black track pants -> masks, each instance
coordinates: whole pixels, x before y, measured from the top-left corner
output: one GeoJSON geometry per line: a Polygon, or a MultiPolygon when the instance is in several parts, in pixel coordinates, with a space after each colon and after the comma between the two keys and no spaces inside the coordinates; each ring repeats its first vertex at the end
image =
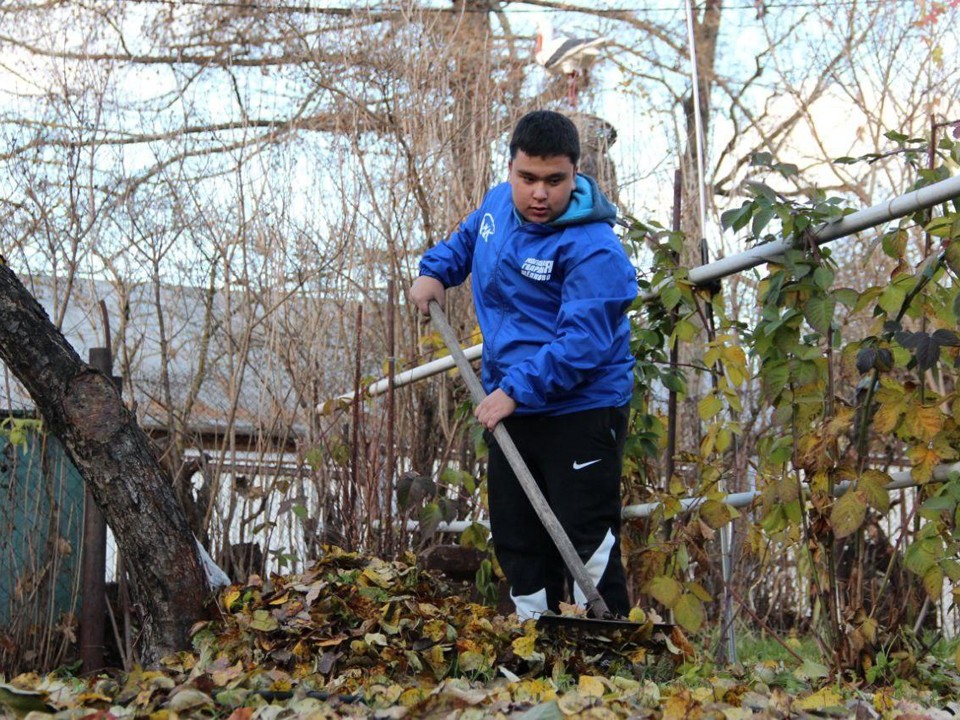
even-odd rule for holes
{"type": "MultiPolygon", "coordinates": [[[[625,407],[601,408],[557,416],[512,416],[503,421],[507,430],[610,610],[615,614],[626,615],[630,609],[620,551],[621,489],[622,460],[629,409],[625,407]]],[[[487,433],[489,449],[488,491],[492,536],[497,558],[511,587],[511,596],[521,620],[537,616],[547,609],[557,612],[559,601],[570,602],[570,576],[560,555],[492,435],[487,433]]],[[[572,590],[572,599],[582,605],[586,599],[578,587],[572,590]]]]}

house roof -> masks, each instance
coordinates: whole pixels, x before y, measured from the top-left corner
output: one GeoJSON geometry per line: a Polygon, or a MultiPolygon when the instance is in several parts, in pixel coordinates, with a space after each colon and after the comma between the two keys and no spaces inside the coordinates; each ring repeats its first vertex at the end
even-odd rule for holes
{"type": "MultiPolygon", "coordinates": [[[[252,293],[246,290],[221,290],[210,296],[204,288],[146,283],[116,284],[103,281],[77,280],[68,288],[64,280],[45,275],[21,278],[55,323],[59,318],[62,332],[84,361],[92,348],[104,346],[103,306],[108,311],[115,375],[122,376],[124,397],[131,402],[140,423],[148,432],[168,428],[171,415],[191,432],[216,436],[228,434],[287,441],[307,432],[317,396],[331,395],[352,384],[352,370],[336,337],[338,311],[333,305],[302,293],[252,293]]],[[[0,386],[0,404],[14,411],[31,411],[33,402],[4,366],[4,379],[0,386]]]]}

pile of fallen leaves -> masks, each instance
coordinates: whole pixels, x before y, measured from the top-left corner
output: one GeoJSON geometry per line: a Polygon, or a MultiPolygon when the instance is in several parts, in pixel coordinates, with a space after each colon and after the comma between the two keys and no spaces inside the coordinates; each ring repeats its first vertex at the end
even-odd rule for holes
{"type": "Polygon", "coordinates": [[[585,633],[575,629],[538,630],[534,623],[500,616],[408,562],[388,562],[332,549],[307,572],[227,588],[220,596],[221,619],[196,626],[193,637],[194,650],[166,658],[158,668],[91,677],[21,675],[0,688],[0,706],[17,715],[53,713],[58,717],[173,717],[286,718],[290,717],[461,718],[521,717],[536,720],[569,717],[600,718],[779,718],[815,715],[842,718],[953,719],[960,716],[955,697],[884,689],[869,693],[835,683],[816,688],[816,673],[791,671],[776,663],[767,663],[752,673],[709,674],[680,633],[668,636],[651,622],[640,622],[636,629],[585,633]]]}

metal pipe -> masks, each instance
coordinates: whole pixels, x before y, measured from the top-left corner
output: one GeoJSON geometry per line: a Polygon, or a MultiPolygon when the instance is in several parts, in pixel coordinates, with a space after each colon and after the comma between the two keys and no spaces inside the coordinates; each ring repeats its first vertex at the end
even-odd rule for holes
{"type": "MultiPolygon", "coordinates": [[[[649,517],[664,504],[660,501],[627,506],[622,509],[622,519],[637,519],[649,517]]],[[[913,478],[910,471],[902,471],[889,474],[893,480],[885,486],[889,492],[919,485],[913,478]]],[[[761,493],[755,490],[730,494],[724,497],[724,503],[736,508],[745,507],[751,504],[761,493]]],[[[487,520],[465,521],[441,522],[437,527],[437,532],[461,533],[475,522],[489,528],[487,520]]],[[[960,462],[938,466],[933,472],[933,482],[943,482],[949,479],[951,473],[960,473],[960,462]]],[[[686,514],[695,510],[708,499],[704,497],[680,499],[681,509],[678,515],[686,514]]],[[[851,486],[850,482],[836,484],[834,491],[835,496],[841,495],[851,486]]],[[[415,530],[420,526],[414,521],[408,521],[407,530],[415,530]]]]}
{"type": "MultiPolygon", "coordinates": [[[[448,355],[395,375],[393,379],[393,388],[400,387],[454,368],[455,364],[453,357],[448,355]]],[[[353,391],[338,396],[317,406],[316,411],[321,414],[327,414],[352,403],[356,395],[353,391]]],[[[368,397],[373,397],[381,394],[387,390],[390,385],[389,377],[374,382],[362,390],[361,394],[368,397]]],[[[468,360],[472,361],[482,357],[482,343],[464,349],[464,353],[468,360]]]]}
{"type": "MultiPolygon", "coordinates": [[[[831,241],[935,205],[960,196],[960,175],[904,194],[884,202],[824,224],[813,231],[813,236],[819,245],[831,241]]],[[[696,285],[705,284],[770,261],[777,261],[785,252],[793,247],[792,240],[782,239],[756,246],[744,252],[692,269],[689,274],[689,280],[696,285]]],[[[644,294],[644,299],[655,297],[656,292],[644,294]]]]}

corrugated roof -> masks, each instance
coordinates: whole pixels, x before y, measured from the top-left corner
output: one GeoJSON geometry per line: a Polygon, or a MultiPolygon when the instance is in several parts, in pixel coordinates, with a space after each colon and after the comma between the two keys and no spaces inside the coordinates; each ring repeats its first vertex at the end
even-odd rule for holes
{"type": "MultiPolygon", "coordinates": [[[[23,281],[52,318],[62,316],[62,333],[85,361],[91,349],[105,343],[100,302],[105,302],[110,318],[115,373],[124,377],[124,394],[129,402],[131,392],[139,422],[147,429],[167,427],[169,407],[178,418],[183,415],[192,386],[202,366],[205,375],[185,423],[192,431],[224,434],[232,426],[235,434],[281,436],[302,431],[318,397],[331,396],[352,384],[352,370],[335,338],[337,308],[301,294],[267,297],[239,290],[215,294],[208,320],[206,292],[203,288],[164,285],[159,288],[159,305],[163,313],[157,311],[157,290],[151,283],[119,287],[103,281],[75,281],[64,309],[65,283],[49,276],[33,276],[23,281]],[[167,344],[166,361],[162,349],[161,337],[167,344]],[[164,368],[168,379],[168,390],[163,383],[164,368]]],[[[5,367],[5,380],[0,387],[0,404],[14,410],[32,410],[33,402],[5,367]]]]}

